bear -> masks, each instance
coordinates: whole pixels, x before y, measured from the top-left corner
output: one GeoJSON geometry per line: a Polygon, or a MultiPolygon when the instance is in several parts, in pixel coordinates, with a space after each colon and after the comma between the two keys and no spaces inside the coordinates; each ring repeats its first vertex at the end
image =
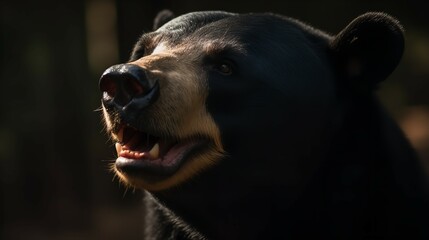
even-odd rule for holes
{"type": "Polygon", "coordinates": [[[128,62],[112,66],[101,75],[99,85],[102,96],[102,113],[107,131],[115,144],[117,158],[111,169],[125,185],[143,190],[145,210],[144,239],[429,239],[428,180],[413,150],[403,133],[379,102],[375,91],[399,64],[404,48],[404,31],[398,20],[384,13],[370,12],[357,17],[336,34],[329,34],[293,18],[271,13],[238,14],[220,11],[193,12],[176,17],[170,11],[162,11],[155,19],[153,31],[145,33],[137,41],[128,62]]]}

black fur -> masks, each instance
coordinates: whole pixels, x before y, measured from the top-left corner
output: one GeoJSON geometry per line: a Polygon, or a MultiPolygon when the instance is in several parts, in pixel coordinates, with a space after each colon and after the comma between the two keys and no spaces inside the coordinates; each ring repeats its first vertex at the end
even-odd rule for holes
{"type": "Polygon", "coordinates": [[[159,35],[171,47],[186,43],[190,45],[189,52],[200,48],[194,47],[214,40],[219,46],[211,53],[202,55],[199,67],[206,72],[205,80],[209,90],[206,108],[220,128],[226,155],[218,164],[179,186],[165,191],[146,193],[147,214],[145,224],[145,239],[386,239],[429,239],[427,180],[412,149],[399,128],[380,106],[374,94],[375,86],[391,73],[399,62],[403,51],[403,31],[397,20],[385,14],[371,13],[360,16],[336,36],[331,36],[293,19],[271,14],[249,14],[241,15],[222,12],[197,12],[178,17],[164,24],[159,19],[155,25],[156,32],[144,35],[136,45],[131,59],[136,60],[151,52],[150,39],[159,35]],[[232,69],[231,74],[220,74],[209,67],[227,62],[232,69]]]}

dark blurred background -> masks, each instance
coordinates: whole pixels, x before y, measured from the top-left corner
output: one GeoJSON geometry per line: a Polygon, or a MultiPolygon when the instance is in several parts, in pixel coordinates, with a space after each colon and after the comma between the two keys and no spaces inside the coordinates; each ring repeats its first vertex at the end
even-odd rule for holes
{"type": "Polygon", "coordinates": [[[333,34],[339,31],[356,16],[368,11],[384,11],[400,19],[406,30],[406,50],[400,66],[382,86],[379,94],[388,109],[403,127],[422,159],[422,164],[427,167],[429,160],[429,17],[429,2],[425,0],[338,0],[242,1],[160,0],[124,0],[16,1],[6,0],[1,3],[0,70],[0,239],[61,239],[141,239],[141,222],[143,213],[140,207],[141,192],[123,188],[109,171],[107,166],[115,157],[113,145],[102,130],[100,113],[95,110],[99,107],[98,77],[108,66],[126,61],[134,43],[143,32],[151,30],[153,18],[160,9],[168,8],[179,14],[199,10],[223,10],[237,12],[274,12],[297,18],[333,34]]]}

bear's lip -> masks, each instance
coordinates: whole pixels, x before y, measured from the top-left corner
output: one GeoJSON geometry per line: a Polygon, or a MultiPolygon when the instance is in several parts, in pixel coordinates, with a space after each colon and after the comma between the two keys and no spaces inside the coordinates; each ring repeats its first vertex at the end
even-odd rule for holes
{"type": "Polygon", "coordinates": [[[173,138],[157,137],[152,135],[127,126],[122,126],[117,134],[117,141],[115,145],[118,157],[115,162],[115,169],[122,173],[131,177],[143,177],[149,180],[155,181],[161,178],[167,177],[175,173],[191,154],[195,152],[203,146],[207,141],[203,139],[196,138],[192,138],[181,140],[173,140],[173,138]]]}

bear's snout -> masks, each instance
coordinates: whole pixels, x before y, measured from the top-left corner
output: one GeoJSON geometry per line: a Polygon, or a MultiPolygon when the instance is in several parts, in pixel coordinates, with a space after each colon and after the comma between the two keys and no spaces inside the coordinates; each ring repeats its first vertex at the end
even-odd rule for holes
{"type": "Polygon", "coordinates": [[[115,110],[120,112],[140,110],[149,106],[156,100],[159,94],[159,86],[156,80],[151,80],[147,75],[145,69],[133,64],[118,64],[107,69],[102,75],[99,82],[100,91],[103,93],[102,101],[106,108],[115,110]]]}

